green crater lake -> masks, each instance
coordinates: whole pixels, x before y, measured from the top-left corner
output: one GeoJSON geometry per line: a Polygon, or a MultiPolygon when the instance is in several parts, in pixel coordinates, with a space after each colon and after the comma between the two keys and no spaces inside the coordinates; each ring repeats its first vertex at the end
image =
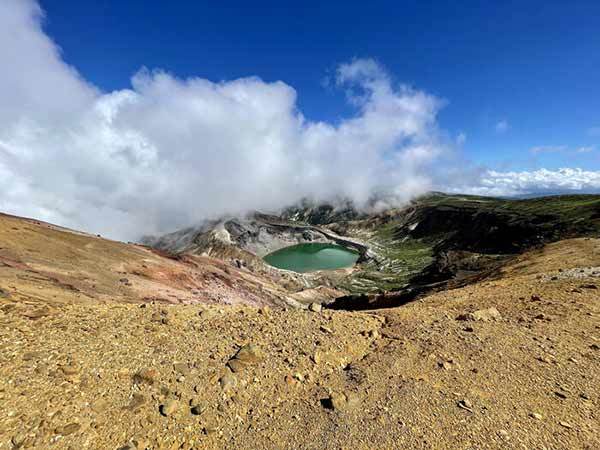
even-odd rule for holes
{"type": "Polygon", "coordinates": [[[264,260],[270,265],[278,268],[302,273],[320,270],[332,270],[354,266],[359,257],[358,253],[338,245],[319,243],[310,243],[308,244],[300,244],[284,248],[271,253],[265,256],[264,260]]]}

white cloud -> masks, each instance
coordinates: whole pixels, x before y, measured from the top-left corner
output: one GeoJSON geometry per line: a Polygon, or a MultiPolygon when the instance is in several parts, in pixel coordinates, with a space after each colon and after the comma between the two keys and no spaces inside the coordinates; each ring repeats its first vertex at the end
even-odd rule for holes
{"type": "Polygon", "coordinates": [[[562,168],[557,170],[540,169],[533,171],[515,171],[503,172],[487,170],[470,179],[467,184],[457,185],[451,188],[451,191],[493,196],[507,196],[534,193],[551,193],[575,191],[590,192],[600,192],[600,171],[589,171],[579,168],[562,168]]]}
{"type": "Polygon", "coordinates": [[[503,120],[498,121],[495,126],[495,129],[497,133],[503,133],[509,130],[510,129],[510,125],[507,120],[503,119],[503,120]]]}
{"type": "Polygon", "coordinates": [[[465,144],[467,139],[467,137],[466,133],[462,132],[461,132],[457,135],[456,140],[457,145],[461,146],[465,144]]]}
{"type": "Polygon", "coordinates": [[[386,71],[374,60],[360,58],[338,67],[336,85],[346,91],[357,112],[337,125],[307,120],[297,109],[295,89],[283,82],[268,83],[254,77],[216,83],[202,78],[180,79],[166,72],[143,70],[132,78],[132,88],[103,94],[63,61],[59,50],[40,28],[41,11],[34,0],[1,0],[0,5],[0,99],[0,210],[126,239],[138,238],[141,234],[166,232],[211,217],[257,209],[279,208],[304,196],[326,199],[342,195],[363,203],[385,181],[403,201],[432,187],[427,171],[445,149],[438,138],[436,115],[442,104],[435,97],[405,86],[395,87],[386,71]]]}

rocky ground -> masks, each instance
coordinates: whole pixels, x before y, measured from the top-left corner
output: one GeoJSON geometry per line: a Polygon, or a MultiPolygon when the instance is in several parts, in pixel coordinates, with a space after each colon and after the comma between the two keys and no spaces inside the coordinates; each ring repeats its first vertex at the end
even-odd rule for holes
{"type": "MultiPolygon", "coordinates": [[[[571,239],[525,253],[492,277],[459,289],[440,292],[398,308],[359,312],[238,305],[213,305],[148,302],[127,293],[99,302],[78,300],[68,288],[57,287],[53,295],[60,296],[60,288],[70,296],[66,302],[43,296],[22,296],[0,277],[0,448],[36,448],[177,449],[181,448],[350,449],[423,448],[600,448],[600,239],[571,239]]],[[[18,279],[14,260],[11,277],[18,279]]]]}

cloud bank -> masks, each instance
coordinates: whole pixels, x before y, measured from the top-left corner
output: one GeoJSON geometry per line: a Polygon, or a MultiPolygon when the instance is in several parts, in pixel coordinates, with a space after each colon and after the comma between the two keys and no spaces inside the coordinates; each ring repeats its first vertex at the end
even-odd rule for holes
{"type": "MultiPolygon", "coordinates": [[[[120,239],[138,239],[141,235],[164,233],[208,219],[253,210],[274,210],[308,196],[318,201],[349,197],[358,205],[365,204],[373,193],[384,189],[400,202],[439,186],[442,177],[439,166],[454,144],[438,128],[436,118],[443,102],[428,93],[395,83],[383,67],[372,59],[357,59],[338,66],[334,86],[344,92],[355,113],[333,124],[308,120],[297,108],[295,89],[283,82],[267,82],[255,77],[216,82],[201,78],[181,79],[164,71],[143,69],[132,78],[130,88],[106,93],[86,81],[62,59],[60,50],[42,29],[43,13],[35,0],[1,0],[0,5],[0,91],[0,211],[27,216],[120,239]]],[[[470,188],[495,194],[533,186],[535,177],[522,181],[523,174],[488,172],[471,178],[470,188]]],[[[575,177],[596,183],[593,173],[578,172],[575,177]]],[[[449,180],[442,188],[463,180],[460,175],[449,180]]],[[[465,143],[466,135],[458,136],[459,145],[465,143]]]]}
{"type": "Polygon", "coordinates": [[[501,172],[490,170],[483,171],[474,178],[465,184],[455,185],[447,189],[453,192],[469,193],[478,195],[497,196],[516,196],[526,194],[532,194],[579,193],[595,193],[600,192],[600,171],[588,171],[577,168],[563,168],[556,170],[541,169],[533,171],[517,171],[501,172]]]}
{"type": "Polygon", "coordinates": [[[386,71],[372,59],[358,59],[339,66],[336,76],[336,87],[344,90],[356,113],[336,124],[308,121],[296,107],[296,90],[282,82],[266,82],[254,77],[216,83],[202,78],[179,79],[163,71],[142,70],[132,78],[131,88],[103,94],[63,61],[59,50],[42,29],[43,14],[34,0],[3,0],[0,4],[0,61],[10,61],[0,74],[0,209],[124,239],[132,239],[147,233],[162,233],[208,218],[255,209],[275,209],[306,196],[319,200],[348,196],[361,205],[384,180],[402,200],[431,188],[426,169],[444,149],[438,138],[436,116],[441,104],[434,96],[405,86],[395,87],[386,71]]]}

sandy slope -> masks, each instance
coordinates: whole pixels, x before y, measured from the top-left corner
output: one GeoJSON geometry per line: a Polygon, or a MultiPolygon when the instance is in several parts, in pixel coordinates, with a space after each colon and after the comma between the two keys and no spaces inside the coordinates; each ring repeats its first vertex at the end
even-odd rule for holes
{"type": "MultiPolygon", "coordinates": [[[[26,258],[7,251],[7,236],[1,237],[0,286],[5,293],[0,302],[0,448],[290,448],[549,448],[600,448],[600,239],[570,239],[524,255],[492,279],[456,290],[438,293],[400,308],[367,312],[312,311],[239,305],[134,304],[119,288],[95,293],[78,270],[78,258],[96,258],[111,251],[104,241],[89,251],[60,253],[62,235],[55,240],[51,256],[32,245],[26,258]],[[33,274],[52,274],[60,283],[39,280],[42,293],[35,293],[36,282],[19,276],[33,274]],[[493,307],[498,310],[473,315],[467,314],[493,307]],[[22,281],[15,293],[10,284],[22,281]],[[77,302],[77,292],[89,299],[77,302]],[[243,347],[237,361],[229,361],[243,347]]],[[[152,252],[133,245],[128,250],[142,261],[152,260],[152,252]]],[[[98,261],[96,267],[111,281],[110,261],[98,261]]],[[[36,230],[25,230],[21,248],[26,248],[36,230]]]]}

